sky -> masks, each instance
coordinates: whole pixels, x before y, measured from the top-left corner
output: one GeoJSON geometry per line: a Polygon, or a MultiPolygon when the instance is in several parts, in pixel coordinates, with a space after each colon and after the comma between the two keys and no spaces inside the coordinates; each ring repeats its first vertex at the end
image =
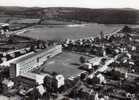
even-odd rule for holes
{"type": "Polygon", "coordinates": [[[0,0],[0,6],[18,6],[33,7],[76,7],[91,8],[132,8],[139,9],[139,0],[0,0]]]}

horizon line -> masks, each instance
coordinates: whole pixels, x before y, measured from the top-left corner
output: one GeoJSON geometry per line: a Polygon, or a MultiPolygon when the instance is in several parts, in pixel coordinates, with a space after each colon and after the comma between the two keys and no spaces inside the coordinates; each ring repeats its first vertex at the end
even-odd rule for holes
{"type": "Polygon", "coordinates": [[[93,9],[130,9],[139,10],[139,9],[130,7],[112,7],[114,8],[110,7],[104,7],[106,8],[102,7],[103,8],[99,7],[98,8],[96,7],[92,8],[90,7],[80,7],[74,6],[76,7],[72,6],[74,7],[70,6],[45,6],[47,7],[41,6],[12,6],[0,5],[0,7],[15,7],[28,8],[80,8],[93,9]]]}

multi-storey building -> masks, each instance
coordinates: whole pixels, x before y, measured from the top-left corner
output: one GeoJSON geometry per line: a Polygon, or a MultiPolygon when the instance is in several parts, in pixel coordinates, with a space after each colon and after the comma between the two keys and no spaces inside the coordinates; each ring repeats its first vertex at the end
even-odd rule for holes
{"type": "Polygon", "coordinates": [[[16,77],[24,74],[34,69],[35,68],[40,66],[46,62],[48,58],[54,57],[56,55],[62,52],[62,46],[60,45],[56,45],[58,46],[50,47],[52,48],[42,50],[35,53],[33,53],[24,57],[23,57],[20,59],[16,60],[13,62],[12,63],[10,67],[10,76],[11,78],[15,78],[16,77]]]}

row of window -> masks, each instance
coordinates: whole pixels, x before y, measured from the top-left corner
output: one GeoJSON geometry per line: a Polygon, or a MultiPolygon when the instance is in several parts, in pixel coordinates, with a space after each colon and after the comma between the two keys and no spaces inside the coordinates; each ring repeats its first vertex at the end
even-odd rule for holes
{"type": "Polygon", "coordinates": [[[62,49],[58,47],[54,48],[49,51],[44,53],[44,52],[32,58],[25,61],[23,62],[25,63],[21,62],[19,64],[15,64],[18,65],[19,69],[19,73],[22,74],[20,73],[25,73],[29,71],[38,66],[39,66],[45,62],[43,61],[45,61],[50,57],[55,55],[63,51],[62,50],[62,49]]]}

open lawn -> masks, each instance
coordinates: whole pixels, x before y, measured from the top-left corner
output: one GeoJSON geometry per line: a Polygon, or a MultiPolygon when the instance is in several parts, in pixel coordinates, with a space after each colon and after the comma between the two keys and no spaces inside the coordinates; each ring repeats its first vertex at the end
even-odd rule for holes
{"type": "MultiPolygon", "coordinates": [[[[53,58],[49,59],[47,63],[42,66],[43,68],[44,66],[43,72],[46,72],[51,73],[56,72],[60,74],[62,74],[67,78],[73,76],[75,76],[81,73],[82,72],[84,71],[79,69],[78,68],[80,64],[79,59],[81,55],[79,54],[74,53],[70,52],[64,52],[58,55],[53,58]]],[[[86,59],[90,59],[90,57],[86,56],[85,57],[86,59]]]]}
{"type": "Polygon", "coordinates": [[[123,27],[123,25],[112,25],[96,24],[86,24],[84,25],[72,27],[69,27],[65,25],[66,26],[62,25],[58,25],[60,26],[56,25],[56,26],[48,27],[44,25],[45,26],[36,26],[32,27],[32,29],[25,33],[21,34],[21,35],[30,37],[38,39],[46,40],[49,39],[47,40],[58,39],[64,39],[68,38],[73,39],[86,38],[84,37],[98,36],[101,31],[103,31],[105,33],[110,33],[120,28],[121,27],[123,27]]]}
{"type": "Polygon", "coordinates": [[[11,19],[9,23],[14,24],[12,23],[21,24],[27,24],[38,23],[40,19],[30,19],[28,18],[24,19],[26,18],[22,18],[20,19],[16,19],[12,20],[11,19]]]}

